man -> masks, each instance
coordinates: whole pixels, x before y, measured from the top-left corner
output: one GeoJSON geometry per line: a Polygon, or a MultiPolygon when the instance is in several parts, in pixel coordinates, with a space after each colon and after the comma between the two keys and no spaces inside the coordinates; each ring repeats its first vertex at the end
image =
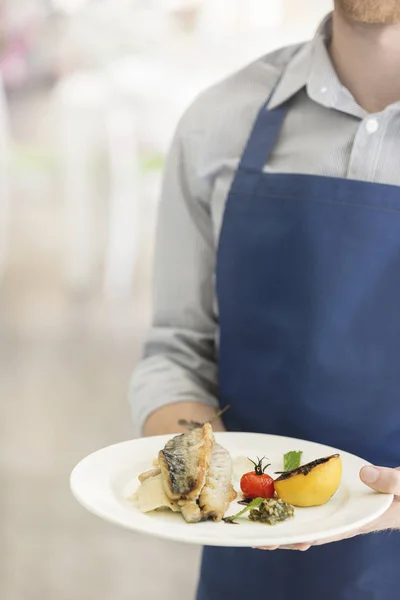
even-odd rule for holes
{"type": "Polygon", "coordinates": [[[134,417],[147,435],[176,432],[178,418],[208,420],[219,402],[232,407],[215,428],[271,433],[318,441],[360,455],[379,467],[363,469],[361,479],[373,489],[397,495],[391,509],[372,525],[348,539],[296,546],[307,553],[214,548],[205,548],[197,600],[258,598],[323,600],[396,600],[400,593],[400,385],[400,0],[336,0],[334,13],[326,19],[313,41],[301,46],[283,49],[263,58],[203,94],[186,113],[177,130],[166,169],[157,240],[154,318],[144,357],[134,376],[132,393],[134,417]]]}

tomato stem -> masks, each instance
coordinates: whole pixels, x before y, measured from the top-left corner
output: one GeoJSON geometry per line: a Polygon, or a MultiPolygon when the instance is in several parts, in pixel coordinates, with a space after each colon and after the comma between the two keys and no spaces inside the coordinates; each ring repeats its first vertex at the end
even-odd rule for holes
{"type": "Polygon", "coordinates": [[[271,466],[270,463],[266,465],[263,468],[263,460],[268,460],[264,455],[264,457],[260,459],[261,458],[257,457],[257,462],[253,461],[252,459],[248,459],[254,465],[255,469],[255,473],[259,476],[263,475],[268,467],[271,466]]]}

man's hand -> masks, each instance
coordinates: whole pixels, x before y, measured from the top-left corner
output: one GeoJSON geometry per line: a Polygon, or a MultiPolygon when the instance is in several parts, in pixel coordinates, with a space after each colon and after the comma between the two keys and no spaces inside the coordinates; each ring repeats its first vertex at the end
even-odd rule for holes
{"type": "Polygon", "coordinates": [[[179,420],[194,421],[202,423],[212,420],[213,432],[225,431],[224,425],[221,419],[214,420],[216,411],[214,408],[198,402],[181,402],[167,405],[154,412],[147,420],[144,427],[144,435],[148,436],[183,433],[188,431],[188,429],[178,424],[179,420]]]}
{"type": "Polygon", "coordinates": [[[394,529],[400,529],[400,467],[393,469],[378,467],[368,467],[363,468],[360,473],[360,478],[364,483],[377,492],[389,494],[394,494],[395,498],[389,510],[377,520],[360,529],[341,536],[318,541],[288,546],[272,547],[260,548],[266,550],[287,549],[305,551],[312,547],[326,544],[354,537],[358,535],[394,529]]]}

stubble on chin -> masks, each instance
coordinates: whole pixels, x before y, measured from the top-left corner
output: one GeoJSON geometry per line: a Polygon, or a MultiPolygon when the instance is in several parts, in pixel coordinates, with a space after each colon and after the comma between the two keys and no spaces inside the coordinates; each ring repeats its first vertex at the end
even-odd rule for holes
{"type": "Polygon", "coordinates": [[[340,11],[343,16],[349,21],[358,23],[382,25],[391,25],[400,23],[400,0],[335,0],[335,8],[340,11]]]}

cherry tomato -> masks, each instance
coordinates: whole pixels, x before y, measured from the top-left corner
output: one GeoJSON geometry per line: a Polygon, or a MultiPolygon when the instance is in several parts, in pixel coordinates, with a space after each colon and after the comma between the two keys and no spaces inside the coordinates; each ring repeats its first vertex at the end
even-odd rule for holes
{"type": "Polygon", "coordinates": [[[255,467],[254,471],[249,472],[243,475],[240,482],[241,489],[245,497],[249,499],[259,498],[260,497],[265,499],[274,497],[275,492],[274,485],[274,479],[264,472],[267,467],[268,469],[269,464],[263,467],[263,462],[264,458],[260,460],[257,456],[258,463],[251,461],[255,467]]]}

